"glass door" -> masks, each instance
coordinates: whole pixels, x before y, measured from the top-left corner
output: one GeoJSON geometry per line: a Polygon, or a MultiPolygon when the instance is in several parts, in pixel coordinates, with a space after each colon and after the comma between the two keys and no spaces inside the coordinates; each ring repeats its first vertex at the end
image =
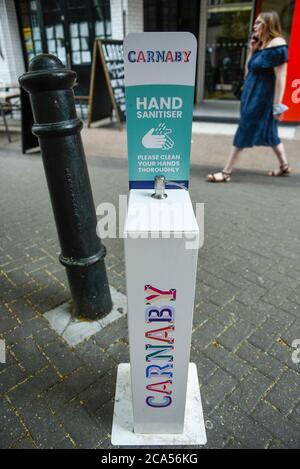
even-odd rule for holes
{"type": "Polygon", "coordinates": [[[208,0],[207,15],[207,28],[205,62],[205,82],[204,99],[215,99],[234,100],[236,99],[233,93],[234,84],[238,82],[243,76],[247,53],[248,41],[251,29],[252,20],[253,2],[248,0],[208,0]]]}

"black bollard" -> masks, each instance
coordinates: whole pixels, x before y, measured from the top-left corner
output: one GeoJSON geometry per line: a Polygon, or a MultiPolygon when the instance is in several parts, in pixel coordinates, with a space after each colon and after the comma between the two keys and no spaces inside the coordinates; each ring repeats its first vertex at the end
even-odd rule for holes
{"type": "Polygon", "coordinates": [[[66,267],[70,288],[77,315],[90,319],[96,319],[108,313],[112,309],[112,304],[104,261],[106,251],[96,233],[96,216],[85,156],[80,134],[82,123],[77,117],[74,98],[73,88],[76,78],[76,73],[65,68],[61,61],[53,55],[41,54],[32,59],[29,66],[29,71],[21,76],[19,80],[20,84],[29,94],[34,118],[33,133],[38,137],[55,219],[62,252],[59,257],[60,262],[66,267]]]}

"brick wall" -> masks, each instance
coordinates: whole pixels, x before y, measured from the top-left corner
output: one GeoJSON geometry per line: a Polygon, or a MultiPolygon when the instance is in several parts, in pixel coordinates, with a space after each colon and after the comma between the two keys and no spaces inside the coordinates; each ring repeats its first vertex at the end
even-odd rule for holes
{"type": "Polygon", "coordinates": [[[21,45],[17,19],[15,8],[13,0],[0,0],[0,40],[1,50],[3,57],[0,58],[0,81],[8,83],[18,83],[18,77],[25,71],[21,45]]]}

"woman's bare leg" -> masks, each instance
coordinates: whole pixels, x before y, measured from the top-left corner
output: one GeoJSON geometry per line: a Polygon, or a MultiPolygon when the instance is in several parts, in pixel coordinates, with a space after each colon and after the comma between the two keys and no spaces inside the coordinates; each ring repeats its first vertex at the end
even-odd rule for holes
{"type": "Polygon", "coordinates": [[[228,175],[228,179],[235,165],[242,150],[242,148],[240,148],[233,146],[227,161],[223,169],[223,172],[213,173],[215,174],[209,174],[207,177],[208,181],[215,182],[220,182],[224,181],[224,177],[225,179],[227,174],[228,175]]]}
{"type": "Polygon", "coordinates": [[[274,146],[272,148],[278,160],[280,168],[278,171],[270,171],[268,174],[271,176],[275,176],[279,175],[280,176],[284,168],[285,172],[290,172],[290,170],[283,143],[278,144],[280,145],[274,146]]]}
{"type": "Polygon", "coordinates": [[[223,171],[227,173],[231,173],[239,157],[242,150],[242,148],[240,148],[233,146],[225,166],[224,167],[223,171]]]}
{"type": "Polygon", "coordinates": [[[278,144],[280,145],[274,146],[272,148],[273,150],[278,159],[280,165],[283,165],[288,163],[283,143],[278,144]]]}

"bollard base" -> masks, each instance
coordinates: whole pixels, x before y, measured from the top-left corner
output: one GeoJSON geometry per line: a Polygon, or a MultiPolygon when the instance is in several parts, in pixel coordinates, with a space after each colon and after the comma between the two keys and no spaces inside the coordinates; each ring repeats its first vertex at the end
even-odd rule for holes
{"type": "Polygon", "coordinates": [[[131,389],[130,368],[130,364],[126,363],[122,363],[118,367],[114,412],[112,429],[111,444],[119,446],[162,446],[205,445],[207,441],[198,379],[197,368],[193,362],[189,364],[187,392],[186,409],[183,434],[149,434],[135,433],[133,430],[133,415],[131,389]]]}

